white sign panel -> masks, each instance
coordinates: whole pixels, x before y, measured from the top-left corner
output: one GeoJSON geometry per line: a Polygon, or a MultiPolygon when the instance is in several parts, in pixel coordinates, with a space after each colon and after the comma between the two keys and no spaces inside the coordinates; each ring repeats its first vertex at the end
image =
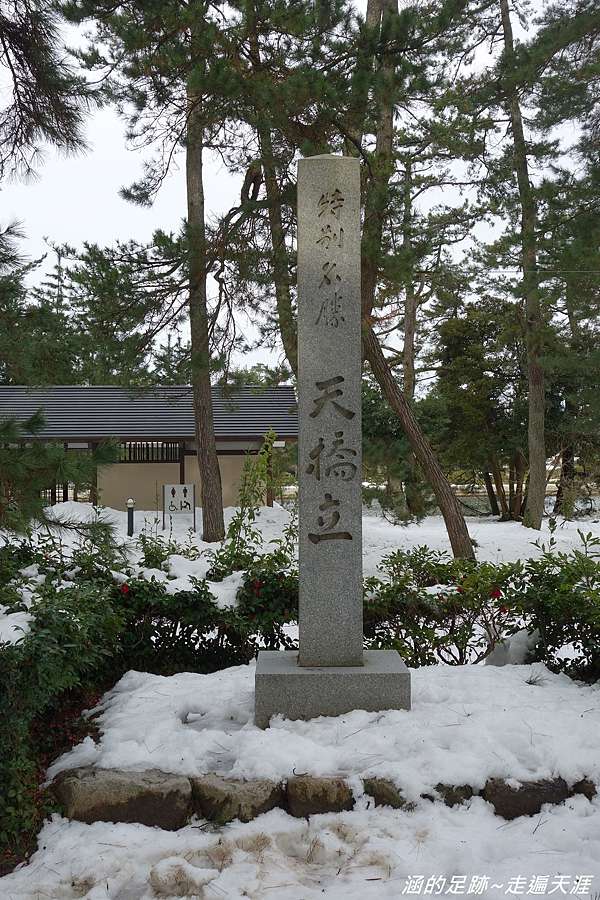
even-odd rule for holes
{"type": "Polygon", "coordinates": [[[189,484],[167,484],[163,485],[163,531],[165,527],[165,516],[180,516],[184,515],[193,516],[193,528],[196,529],[195,512],[195,483],[189,484]]]}

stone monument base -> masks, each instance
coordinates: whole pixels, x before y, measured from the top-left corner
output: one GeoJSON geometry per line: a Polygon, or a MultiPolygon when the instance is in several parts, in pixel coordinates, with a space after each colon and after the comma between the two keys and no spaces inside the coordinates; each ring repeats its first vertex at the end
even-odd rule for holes
{"type": "Polygon", "coordinates": [[[261,651],[258,655],[255,679],[255,724],[262,728],[267,728],[272,715],[281,714],[286,718],[306,720],[320,716],[335,716],[357,709],[376,711],[392,709],[411,709],[410,673],[397,652],[392,650],[366,650],[364,654],[364,665],[347,667],[305,667],[297,665],[298,651],[261,651]]]}

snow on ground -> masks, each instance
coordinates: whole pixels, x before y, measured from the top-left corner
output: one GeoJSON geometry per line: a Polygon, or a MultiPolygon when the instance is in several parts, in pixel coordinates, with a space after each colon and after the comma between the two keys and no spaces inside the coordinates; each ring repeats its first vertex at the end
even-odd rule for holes
{"type": "Polygon", "coordinates": [[[323,776],[373,776],[393,779],[408,800],[417,800],[422,793],[432,791],[437,783],[465,784],[481,789],[489,777],[531,780],[561,776],[571,785],[586,776],[600,784],[600,684],[586,685],[549,672],[543,665],[492,667],[439,665],[412,670],[412,710],[371,713],[358,710],[339,717],[297,721],[275,717],[266,731],[253,725],[254,664],[226,669],[209,675],[186,673],[165,677],[130,670],[103,699],[96,721],[103,735],[97,745],[89,738],[55,762],[48,772],[49,779],[61,770],[89,764],[104,768],[157,769],[191,776],[213,772],[237,778],[285,779],[295,772],[323,776]]]}
{"type": "MultiPolygon", "coordinates": [[[[159,897],[242,898],[365,900],[427,894],[477,894],[486,898],[539,893],[598,896],[600,877],[600,798],[574,797],[561,806],[544,808],[539,816],[503,822],[480,797],[454,809],[420,800],[415,812],[370,807],[364,794],[353,812],[297,820],[277,809],[246,825],[235,823],[220,829],[200,821],[174,833],[133,825],[102,823],[87,825],[54,817],[39,834],[39,848],[29,864],[0,880],[1,900],[154,900],[159,897]]],[[[358,711],[336,718],[293,723],[275,717],[269,730],[261,731],[252,724],[253,666],[232,668],[209,676],[186,673],[167,678],[130,671],[105,697],[98,712],[102,736],[97,746],[89,738],[54,764],[50,773],[82,764],[138,768],[155,767],[188,774],[212,771],[239,777],[287,777],[294,771],[343,776],[370,775],[392,778],[410,799],[431,790],[438,781],[482,786],[488,776],[533,779],[560,775],[571,784],[585,775],[600,782],[600,686],[578,684],[538,666],[439,667],[413,670],[413,710],[373,714],[358,711]]],[[[426,545],[433,549],[450,549],[441,517],[429,517],[418,525],[394,526],[372,512],[364,512],[364,574],[375,574],[382,557],[395,549],[426,545]]],[[[468,518],[479,559],[497,562],[539,555],[532,541],[550,539],[547,521],[540,535],[514,523],[468,518]]],[[[134,542],[128,542],[132,574],[165,579],[169,591],[191,588],[190,577],[203,577],[211,563],[205,555],[195,560],[172,554],[164,571],[144,568],[134,542]]],[[[559,551],[579,546],[578,528],[600,536],[600,520],[590,519],[560,525],[555,535],[559,551]]],[[[257,524],[266,543],[280,536],[289,513],[276,507],[261,509],[257,524]]],[[[240,573],[210,587],[221,605],[234,602],[240,573]]],[[[54,506],[54,512],[82,521],[96,516],[90,505],[70,503],[54,506]]],[[[125,540],[126,513],[107,509],[102,514],[125,540]]],[[[136,513],[136,532],[146,518],[146,528],[157,531],[156,513],[136,513]]],[[[171,537],[185,545],[189,523],[178,521],[171,537]]],[[[210,549],[194,534],[191,542],[201,550],[210,549]]],[[[64,543],[74,545],[77,537],[65,531],[64,543]]],[[[30,572],[29,595],[35,586],[36,572],[30,572]]],[[[12,628],[0,612],[0,628],[12,628]]]]}
{"type": "MultiPolygon", "coordinates": [[[[425,545],[432,549],[445,551],[451,556],[450,546],[442,516],[428,516],[419,523],[396,527],[372,511],[363,511],[363,563],[365,575],[375,574],[377,565],[382,557],[396,549],[409,550],[420,545],[425,545]]],[[[543,521],[541,532],[526,528],[518,522],[502,522],[490,517],[467,517],[466,521],[470,536],[476,541],[475,552],[478,560],[498,563],[540,556],[541,550],[534,546],[536,540],[547,545],[552,537],[547,519],[543,521]]],[[[581,545],[578,530],[600,537],[600,518],[594,517],[574,521],[561,520],[554,534],[557,551],[565,551],[581,545]]]]}
{"type": "MultiPolygon", "coordinates": [[[[420,799],[414,812],[373,807],[370,799],[355,788],[356,808],[352,812],[314,816],[305,822],[276,809],[247,824],[233,823],[220,829],[200,819],[174,833],[132,824],[69,822],[55,815],[40,831],[38,850],[27,865],[0,880],[0,896],[9,900],[75,900],[157,900],[161,897],[310,900],[325,896],[334,900],[389,900],[409,895],[474,894],[487,898],[540,893],[596,897],[600,876],[600,797],[591,802],[579,795],[558,806],[545,806],[539,815],[505,822],[479,797],[455,809],[420,799]]],[[[600,687],[579,684],[546,671],[543,666],[493,668],[436,666],[413,671],[413,711],[376,714],[356,712],[336,718],[291,723],[275,717],[269,729],[261,731],[251,723],[253,666],[237,667],[207,676],[191,674],[161,677],[130,671],[102,701],[99,721],[103,734],[97,750],[90,738],[53,766],[52,773],[73,765],[152,767],[191,774],[211,770],[235,776],[285,777],[295,772],[342,775],[357,786],[356,773],[392,777],[410,799],[441,781],[481,786],[488,776],[534,778],[562,775],[570,784],[586,774],[598,781],[600,773],[600,687]]]]}
{"type": "Polygon", "coordinates": [[[539,816],[504,822],[495,817],[490,806],[477,797],[464,807],[447,808],[442,804],[425,804],[412,814],[385,808],[311,817],[308,822],[291,817],[276,809],[244,825],[237,822],[216,831],[200,822],[173,833],[137,825],[102,823],[86,825],[54,817],[40,833],[40,848],[29,864],[0,880],[3,900],[152,900],[181,897],[209,900],[321,900],[397,900],[404,895],[443,894],[476,895],[486,898],[531,894],[596,896],[600,875],[600,804],[579,796],[558,807],[545,807],[539,816]]]}
{"type": "MultiPolygon", "coordinates": [[[[404,525],[393,525],[374,510],[364,509],[363,514],[363,566],[365,575],[375,575],[381,558],[396,549],[409,549],[421,545],[452,554],[442,516],[427,516],[419,523],[404,525]]],[[[537,541],[547,544],[551,537],[548,519],[544,521],[540,532],[525,528],[519,522],[500,522],[491,517],[468,517],[466,521],[471,537],[477,542],[476,555],[479,560],[497,563],[538,556],[541,551],[533,545],[537,541]]],[[[161,514],[151,511],[135,511],[135,538],[142,529],[166,538],[170,536],[180,544],[185,544],[189,538],[191,519],[182,518],[174,521],[173,528],[161,531],[161,514]]],[[[581,544],[577,531],[590,532],[600,538],[600,516],[594,516],[573,521],[560,520],[554,535],[557,550],[566,551],[581,544]]],[[[264,537],[263,551],[270,550],[269,542],[281,537],[282,530],[289,520],[289,511],[275,503],[273,508],[261,507],[255,525],[264,537]]],[[[55,516],[90,522],[95,515],[92,505],[70,501],[50,508],[55,516]]],[[[195,562],[176,556],[171,558],[171,573],[183,578],[190,574],[202,577],[211,564],[206,556],[195,562]]],[[[101,510],[101,516],[115,526],[118,535],[126,540],[127,512],[106,508],[101,510]]],[[[202,551],[214,550],[214,545],[201,541],[201,509],[197,509],[197,534],[192,537],[192,543],[202,551]]],[[[236,511],[234,507],[225,509],[226,526],[236,511]]],[[[75,537],[65,532],[66,543],[73,542],[75,537]]]]}

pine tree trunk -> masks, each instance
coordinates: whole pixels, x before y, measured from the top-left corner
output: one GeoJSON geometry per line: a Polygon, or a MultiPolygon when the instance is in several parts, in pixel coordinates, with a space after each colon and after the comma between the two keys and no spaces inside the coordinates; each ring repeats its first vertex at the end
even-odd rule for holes
{"type": "Polygon", "coordinates": [[[485,468],[482,473],[491,510],[493,516],[500,516],[500,511],[491,477],[487,468],[485,468]]]}
{"type": "Polygon", "coordinates": [[[208,543],[224,539],[224,527],[221,479],[215,439],[210,372],[210,350],[207,302],[206,269],[207,263],[203,179],[203,151],[204,133],[200,100],[190,92],[188,96],[188,115],[186,141],[186,176],[188,223],[189,283],[189,307],[191,342],[191,371],[198,463],[201,482],[201,496],[203,529],[201,538],[208,543]]]}
{"type": "MultiPolygon", "coordinates": [[[[555,515],[564,514],[565,498],[565,492],[573,496],[575,476],[575,435],[572,431],[567,438],[567,442],[561,453],[561,472],[553,511],[555,515]]],[[[566,309],[571,335],[571,352],[578,355],[582,350],[582,335],[574,301],[574,294],[576,297],[576,287],[571,278],[567,276],[565,288],[566,309]]],[[[568,421],[575,422],[579,411],[579,402],[576,394],[569,393],[566,398],[565,413],[568,421]]]]}
{"type": "MultiPolygon", "coordinates": [[[[411,266],[407,273],[404,282],[405,301],[404,306],[403,328],[404,334],[402,352],[403,386],[403,393],[409,403],[413,403],[416,385],[415,368],[415,347],[417,320],[418,300],[414,285],[414,278],[411,266]]],[[[405,168],[402,248],[408,257],[411,251],[412,238],[411,227],[412,205],[412,171],[411,162],[408,161],[405,168]]],[[[417,466],[414,454],[410,453],[406,461],[409,474],[406,481],[405,492],[407,507],[411,514],[418,515],[420,506],[417,487],[417,466]]]]}
{"type": "Polygon", "coordinates": [[[376,336],[369,326],[363,329],[363,345],[366,358],[377,381],[388,402],[397,415],[417,460],[432,488],[445,522],[451,546],[455,557],[475,558],[473,547],[459,503],[431,447],[422,432],[413,412],[396,381],[386,361],[376,336]]]}
{"type": "MultiPolygon", "coordinates": [[[[371,158],[371,175],[367,187],[364,208],[364,219],[361,246],[361,291],[363,320],[368,321],[372,311],[379,274],[384,221],[387,215],[389,202],[389,182],[394,170],[393,148],[395,95],[393,85],[395,62],[391,55],[384,51],[379,71],[380,77],[387,83],[386,90],[380,90],[375,143],[375,152],[371,158]]],[[[387,18],[398,16],[398,0],[369,0],[366,19],[374,21],[380,16],[382,28],[387,18]]]]}
{"type": "MultiPolygon", "coordinates": [[[[414,399],[415,387],[415,344],[418,302],[414,286],[412,265],[405,278],[404,335],[402,354],[403,378],[403,391],[406,398],[410,403],[414,399]]],[[[411,228],[412,198],[411,194],[412,178],[411,162],[407,162],[405,170],[402,248],[406,255],[410,256],[412,239],[411,228]]]]}
{"type": "MultiPolygon", "coordinates": [[[[281,193],[277,179],[277,171],[268,116],[265,117],[265,111],[258,109],[256,113],[256,129],[259,145],[268,206],[268,216],[271,241],[273,266],[273,278],[279,329],[284,351],[292,372],[297,376],[298,370],[297,339],[297,328],[292,303],[288,262],[283,223],[281,193]]],[[[255,10],[249,6],[248,17],[250,31],[249,38],[251,64],[255,75],[262,71],[262,64],[256,26],[255,10]]]]}
{"type": "Polygon", "coordinates": [[[556,495],[554,507],[553,511],[555,515],[564,514],[565,496],[565,492],[572,496],[575,477],[575,459],[574,446],[571,444],[563,448],[561,455],[561,473],[556,495]]]}
{"type": "MultiPolygon", "coordinates": [[[[98,471],[96,466],[93,472],[92,479],[90,487],[90,501],[93,506],[98,506],[98,471]]],[[[93,455],[95,453],[98,447],[98,444],[93,442],[89,445],[93,455]]]]}
{"type": "Polygon", "coordinates": [[[262,165],[268,205],[268,212],[273,258],[273,273],[279,328],[286,357],[293,373],[297,375],[298,368],[297,345],[297,328],[292,306],[285,235],[281,213],[281,197],[276,175],[276,167],[273,153],[271,135],[268,128],[258,128],[262,165]]]}
{"type": "Polygon", "coordinates": [[[494,482],[497,497],[500,505],[501,517],[501,521],[507,521],[510,517],[509,509],[506,496],[503,480],[503,474],[495,452],[491,458],[491,471],[494,482]]]}
{"type": "Polygon", "coordinates": [[[514,495],[510,506],[511,518],[517,521],[521,516],[521,510],[523,506],[523,491],[525,475],[527,467],[527,461],[521,450],[516,450],[514,461],[515,483],[514,495]]]}
{"type": "MultiPolygon", "coordinates": [[[[543,332],[537,268],[537,245],[536,240],[537,214],[535,197],[529,176],[528,159],[521,110],[518,96],[513,86],[510,90],[509,110],[513,140],[513,160],[517,178],[521,210],[521,251],[523,275],[523,292],[525,304],[525,331],[527,351],[528,386],[528,432],[529,484],[523,525],[540,530],[544,509],[546,482],[545,423],[545,390],[544,375],[540,360],[543,349],[543,332]]],[[[505,54],[510,70],[515,66],[514,45],[508,0],[499,0],[504,39],[505,54]]]]}

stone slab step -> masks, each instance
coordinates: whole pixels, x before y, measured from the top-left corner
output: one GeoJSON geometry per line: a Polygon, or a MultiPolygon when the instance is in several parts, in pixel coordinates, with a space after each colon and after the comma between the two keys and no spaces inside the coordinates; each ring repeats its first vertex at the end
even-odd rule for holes
{"type": "MultiPolygon", "coordinates": [[[[237,780],[211,774],[189,778],[152,769],[141,772],[84,767],[61,772],[49,788],[68,818],[87,823],[98,821],[137,823],[173,831],[183,827],[193,814],[221,826],[235,819],[247,822],[277,806],[297,817],[352,810],[355,800],[351,789],[343,778],[297,775],[282,783],[265,780],[237,780]]],[[[588,778],[570,786],[561,778],[524,782],[516,789],[501,779],[489,779],[481,792],[468,785],[436,785],[434,793],[422,795],[425,800],[444,802],[448,807],[467,802],[471,797],[480,795],[493,806],[496,814],[506,819],[538,814],[545,803],[557,804],[576,794],[581,794],[592,800],[598,790],[588,778]]],[[[365,778],[363,788],[376,806],[388,806],[406,811],[413,810],[417,804],[408,801],[391,781],[381,778],[365,778]]]]}

